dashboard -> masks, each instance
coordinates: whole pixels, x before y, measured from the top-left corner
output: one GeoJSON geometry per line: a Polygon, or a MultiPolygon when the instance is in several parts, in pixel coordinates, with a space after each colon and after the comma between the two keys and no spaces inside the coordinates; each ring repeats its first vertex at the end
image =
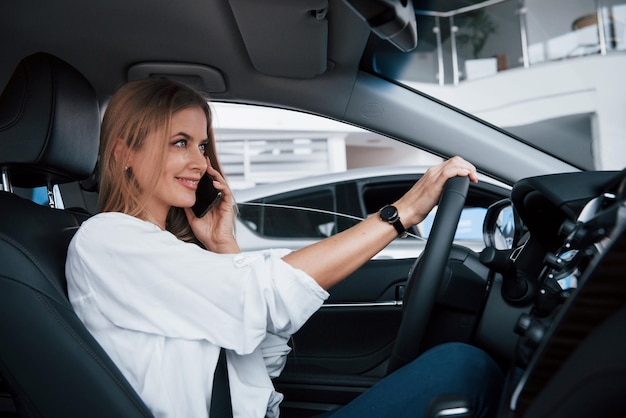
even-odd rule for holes
{"type": "MultiPolygon", "coordinates": [[[[626,284],[622,277],[626,271],[626,241],[623,233],[626,223],[625,172],[612,171],[569,173],[529,178],[520,181],[512,189],[511,200],[516,216],[516,233],[510,248],[493,250],[481,255],[481,260],[501,276],[498,298],[517,316],[514,322],[515,340],[513,367],[518,373],[510,382],[508,412],[513,416],[544,416],[543,411],[551,411],[549,416],[562,416],[557,412],[568,409],[572,414],[579,401],[571,398],[579,395],[581,400],[595,393],[599,399],[612,391],[615,362],[610,363],[606,347],[613,345],[597,342],[598,328],[624,308],[626,298],[626,284]],[[580,392],[592,382],[593,388],[580,392]],[[603,361],[608,361],[604,375],[603,361]],[[587,370],[585,364],[594,365],[587,370]]],[[[494,220],[490,231],[499,230],[494,220]]],[[[606,331],[610,339],[617,333],[613,331],[606,331]]]]}

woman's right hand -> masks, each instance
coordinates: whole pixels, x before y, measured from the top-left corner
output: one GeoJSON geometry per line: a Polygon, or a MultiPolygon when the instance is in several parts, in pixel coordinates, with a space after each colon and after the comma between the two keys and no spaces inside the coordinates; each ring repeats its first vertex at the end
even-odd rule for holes
{"type": "Polygon", "coordinates": [[[208,165],[207,172],[214,180],[213,186],[222,192],[222,196],[217,204],[213,207],[201,218],[196,217],[190,208],[185,208],[185,212],[190,225],[195,235],[203,244],[208,250],[218,253],[239,253],[240,249],[236,241],[234,232],[235,212],[233,204],[233,195],[225,179],[220,172],[213,168],[207,158],[208,165]]]}

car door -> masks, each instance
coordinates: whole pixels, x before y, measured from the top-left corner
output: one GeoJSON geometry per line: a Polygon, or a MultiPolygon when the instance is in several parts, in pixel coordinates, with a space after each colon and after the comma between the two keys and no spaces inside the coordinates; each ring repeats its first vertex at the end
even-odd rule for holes
{"type": "MultiPolygon", "coordinates": [[[[405,239],[397,239],[383,251],[347,278],[329,290],[330,298],[291,339],[292,350],[283,374],[276,381],[276,387],[287,396],[282,408],[288,416],[302,414],[306,409],[316,413],[331,405],[340,405],[350,401],[385,375],[387,364],[402,317],[402,300],[409,272],[423,249],[428,230],[415,228],[411,231],[413,235],[405,239]]],[[[386,204],[395,202],[417,179],[415,174],[356,179],[286,192],[239,204],[239,221],[255,236],[257,249],[261,247],[284,247],[296,249],[337,233],[348,228],[386,204]]],[[[508,190],[486,183],[471,186],[464,212],[473,223],[469,228],[473,233],[467,233],[468,226],[462,217],[458,234],[465,238],[462,242],[480,250],[483,243],[481,214],[494,202],[508,196],[508,190]]]]}

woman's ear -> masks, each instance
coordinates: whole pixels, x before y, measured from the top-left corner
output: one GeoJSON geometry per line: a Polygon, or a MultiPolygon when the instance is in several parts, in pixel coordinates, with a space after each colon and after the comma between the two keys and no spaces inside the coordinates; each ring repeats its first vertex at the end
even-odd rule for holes
{"type": "Polygon", "coordinates": [[[120,162],[120,161],[125,158],[129,161],[124,161],[124,166],[126,167],[130,166],[131,153],[128,152],[128,148],[125,142],[122,138],[117,138],[114,147],[113,153],[113,157],[116,162],[120,162]]]}

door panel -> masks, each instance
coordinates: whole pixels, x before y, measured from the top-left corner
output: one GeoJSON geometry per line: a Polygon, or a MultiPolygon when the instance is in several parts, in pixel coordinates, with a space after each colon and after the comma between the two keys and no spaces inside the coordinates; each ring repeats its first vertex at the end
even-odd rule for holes
{"type": "Polygon", "coordinates": [[[329,290],[331,295],[324,305],[293,337],[291,342],[292,348],[285,370],[275,383],[278,390],[286,395],[285,411],[298,405],[301,410],[303,403],[319,412],[329,404],[342,404],[348,402],[380,379],[386,371],[386,363],[392,350],[402,315],[401,295],[414,259],[396,260],[371,260],[345,280],[329,290]]]}

